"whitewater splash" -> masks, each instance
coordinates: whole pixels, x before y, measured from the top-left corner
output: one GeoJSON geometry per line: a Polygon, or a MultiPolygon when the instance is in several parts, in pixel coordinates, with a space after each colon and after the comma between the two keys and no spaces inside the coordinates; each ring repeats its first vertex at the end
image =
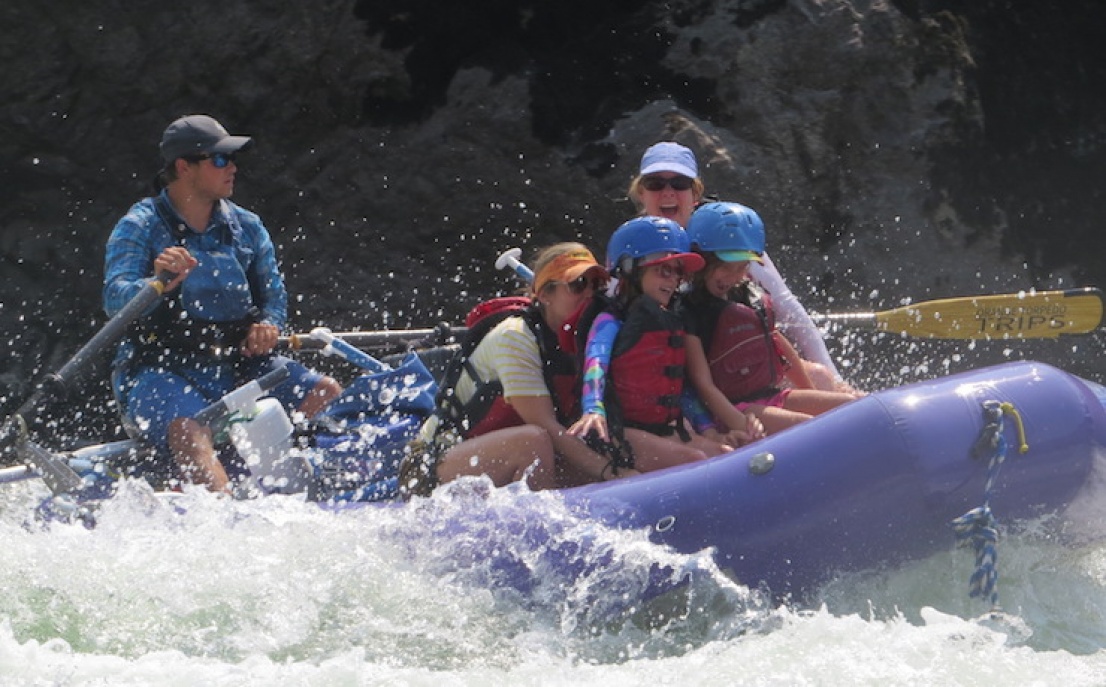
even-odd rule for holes
{"type": "Polygon", "coordinates": [[[93,531],[78,525],[26,526],[27,515],[44,493],[40,485],[19,485],[0,494],[0,585],[0,684],[258,684],[265,683],[328,684],[549,684],[744,681],[766,684],[825,684],[898,684],[921,678],[933,684],[976,684],[982,679],[1093,685],[1106,668],[1106,547],[1070,551],[1050,542],[1047,529],[1023,532],[1003,543],[1003,596],[1013,624],[988,626],[981,606],[964,592],[973,561],[965,552],[947,552],[899,569],[842,578],[828,585],[810,607],[774,606],[764,593],[737,585],[718,573],[706,554],[680,556],[648,542],[643,533],[607,530],[572,517],[555,494],[491,489],[484,480],[464,480],[417,504],[334,513],[292,496],[237,503],[194,489],[170,501],[133,482],[104,506],[93,531]],[[694,574],[687,592],[640,609],[632,603],[658,567],[694,574]],[[505,526],[520,501],[542,510],[549,546],[531,549],[525,532],[505,526]],[[529,571],[529,593],[493,584],[506,559],[529,571]],[[449,523],[478,512],[497,527],[461,535],[449,523]],[[577,561],[578,577],[565,573],[564,558],[577,561]]]}
{"type": "Polygon", "coordinates": [[[137,482],[126,482],[118,495],[101,506],[95,530],[76,525],[4,522],[5,559],[3,612],[18,635],[44,642],[62,638],[74,652],[110,653],[132,658],[154,651],[173,650],[235,662],[259,651],[275,660],[307,660],[323,647],[364,646],[424,655],[427,638],[409,629],[441,613],[438,603],[477,603],[474,614],[522,613],[528,622],[543,622],[560,635],[577,638],[586,652],[596,636],[636,624],[646,628],[641,652],[664,655],[680,635],[700,635],[707,608],[727,608],[725,624],[714,618],[710,637],[737,635],[757,625],[760,610],[770,607],[765,597],[733,584],[715,569],[708,555],[678,556],[648,542],[644,533],[610,531],[570,515],[554,494],[530,494],[521,486],[495,491],[485,479],[458,481],[424,504],[333,513],[296,497],[275,497],[241,503],[196,490],[166,498],[137,482]],[[661,614],[634,605],[658,564],[694,577],[694,584],[661,614]],[[532,548],[526,532],[494,528],[518,508],[540,508],[548,528],[540,549],[532,548]],[[506,560],[529,570],[532,587],[525,593],[495,584],[506,560]],[[490,528],[464,536],[442,526],[463,510],[469,522],[486,521],[490,528]],[[403,628],[374,627],[376,618],[395,619],[400,611],[407,613],[403,628]],[[543,564],[550,557],[572,557],[578,565],[543,564]]]}

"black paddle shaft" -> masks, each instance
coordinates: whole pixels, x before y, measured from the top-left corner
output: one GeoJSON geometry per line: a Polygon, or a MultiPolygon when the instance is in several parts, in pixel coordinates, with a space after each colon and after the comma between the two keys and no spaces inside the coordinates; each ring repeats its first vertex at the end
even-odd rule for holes
{"type": "Polygon", "coordinates": [[[73,386],[105,350],[119,341],[132,323],[144,314],[147,309],[161,297],[165,285],[174,275],[162,274],[158,280],[149,282],[114,316],[59,370],[48,375],[38,384],[30,396],[0,428],[0,455],[6,453],[24,434],[27,426],[39,410],[51,403],[67,399],[73,386]]]}

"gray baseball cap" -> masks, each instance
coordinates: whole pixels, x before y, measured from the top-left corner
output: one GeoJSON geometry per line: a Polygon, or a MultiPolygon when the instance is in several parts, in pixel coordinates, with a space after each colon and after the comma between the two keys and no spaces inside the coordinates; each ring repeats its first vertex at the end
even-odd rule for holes
{"type": "Polygon", "coordinates": [[[233,136],[215,119],[206,115],[190,115],[179,118],[169,125],[164,132],[160,144],[160,149],[163,159],[168,162],[184,157],[216,153],[231,153],[248,149],[253,143],[252,138],[245,136],[233,136]]]}

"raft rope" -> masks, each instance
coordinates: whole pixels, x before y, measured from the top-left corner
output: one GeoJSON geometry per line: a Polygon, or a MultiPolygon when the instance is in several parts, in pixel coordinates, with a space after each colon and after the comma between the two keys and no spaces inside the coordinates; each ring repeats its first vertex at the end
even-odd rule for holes
{"type": "Polygon", "coordinates": [[[1004,435],[1004,416],[1012,416],[1017,429],[1020,453],[1025,454],[1029,448],[1026,441],[1023,422],[1019,413],[1012,403],[991,400],[982,402],[985,424],[971,451],[972,458],[977,460],[989,456],[988,473],[984,491],[984,504],[951,521],[959,547],[972,547],[976,554],[976,569],[969,581],[971,598],[985,598],[990,601],[993,611],[1000,610],[997,588],[998,573],[996,564],[998,531],[990,505],[998,473],[1005,459],[1008,445],[1004,435]]]}

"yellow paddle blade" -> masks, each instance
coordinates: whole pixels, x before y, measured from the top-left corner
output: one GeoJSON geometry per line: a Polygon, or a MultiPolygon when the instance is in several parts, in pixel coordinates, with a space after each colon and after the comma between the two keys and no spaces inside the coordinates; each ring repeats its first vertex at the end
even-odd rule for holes
{"type": "Polygon", "coordinates": [[[857,322],[869,324],[879,330],[916,337],[948,339],[1017,339],[1056,338],[1060,336],[1091,333],[1101,327],[1104,309],[1102,292],[1098,288],[1086,287],[1078,289],[948,298],[922,302],[886,311],[828,316],[831,321],[857,322]]]}

